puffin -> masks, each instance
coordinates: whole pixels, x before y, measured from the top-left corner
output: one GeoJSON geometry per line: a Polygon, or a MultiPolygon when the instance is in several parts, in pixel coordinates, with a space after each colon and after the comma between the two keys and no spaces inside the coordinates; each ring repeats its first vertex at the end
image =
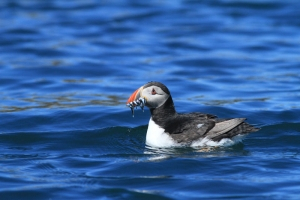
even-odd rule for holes
{"type": "Polygon", "coordinates": [[[151,81],[137,89],[128,99],[126,104],[131,110],[134,118],[134,108],[141,107],[144,112],[144,106],[149,107],[151,115],[146,135],[146,145],[156,147],[197,146],[219,146],[223,144],[227,144],[231,145],[241,141],[247,133],[259,131],[259,129],[245,122],[246,118],[235,118],[223,119],[219,118],[215,115],[197,112],[187,113],[177,113],[173,101],[170,91],[164,84],[155,81],[151,81]]]}

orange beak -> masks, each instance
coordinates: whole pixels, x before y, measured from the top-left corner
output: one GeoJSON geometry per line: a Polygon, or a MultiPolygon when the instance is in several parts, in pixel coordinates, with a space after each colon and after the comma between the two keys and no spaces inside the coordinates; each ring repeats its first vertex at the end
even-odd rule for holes
{"type": "Polygon", "coordinates": [[[127,101],[126,104],[130,104],[129,103],[134,101],[138,99],[140,97],[140,93],[143,88],[143,86],[141,87],[134,92],[132,94],[127,101]]]}
{"type": "Polygon", "coordinates": [[[130,107],[132,114],[133,118],[134,116],[134,109],[136,106],[140,106],[143,111],[144,111],[145,99],[140,99],[141,95],[140,97],[140,92],[142,91],[143,87],[143,86],[141,87],[134,92],[133,93],[129,98],[126,103],[128,107],[130,107]]]}

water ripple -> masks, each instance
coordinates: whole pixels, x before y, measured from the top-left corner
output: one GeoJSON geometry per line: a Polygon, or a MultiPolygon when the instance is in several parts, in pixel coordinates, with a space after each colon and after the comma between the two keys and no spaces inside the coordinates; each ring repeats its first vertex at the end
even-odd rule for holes
{"type": "Polygon", "coordinates": [[[24,1],[2,0],[0,16],[1,33],[0,44],[0,146],[2,150],[0,154],[0,194],[2,199],[58,199],[97,199],[102,198],[117,199],[121,198],[138,199],[150,198],[161,199],[235,198],[244,199],[296,199],[299,189],[299,117],[300,78],[299,73],[299,38],[299,1],[239,1],[235,0],[203,1],[99,1],[40,1],[36,0],[24,1]],[[145,136],[150,113],[138,110],[134,119],[125,103],[130,94],[140,86],[151,80],[164,82],[170,90],[178,112],[198,112],[211,113],[223,118],[244,117],[251,123],[262,128],[259,132],[248,135],[244,141],[233,146],[218,148],[180,148],[160,149],[145,146],[145,136]]]}

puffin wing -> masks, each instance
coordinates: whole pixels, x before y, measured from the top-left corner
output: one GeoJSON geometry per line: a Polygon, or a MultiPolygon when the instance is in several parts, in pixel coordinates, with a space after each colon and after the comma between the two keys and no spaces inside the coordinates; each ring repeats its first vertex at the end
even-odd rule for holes
{"type": "Polygon", "coordinates": [[[214,128],[216,123],[214,119],[216,118],[216,116],[208,114],[196,113],[192,113],[188,114],[181,114],[172,119],[169,120],[166,124],[165,132],[169,133],[169,134],[173,139],[179,143],[189,143],[202,137],[205,137],[206,133],[210,130],[214,128]]]}
{"type": "Polygon", "coordinates": [[[206,137],[209,139],[213,139],[225,133],[229,132],[229,131],[243,123],[246,119],[247,118],[232,118],[234,119],[230,119],[215,123],[215,126],[207,132],[206,137]]]}
{"type": "MultiPolygon", "coordinates": [[[[226,137],[226,133],[230,132],[233,129],[243,123],[247,119],[243,118],[223,119],[217,119],[217,117],[212,115],[208,115],[200,113],[190,113],[192,114],[182,115],[172,120],[172,123],[168,123],[168,125],[165,131],[169,133],[172,138],[176,141],[180,143],[190,143],[201,138],[207,137],[209,139],[216,140],[220,140],[220,138],[226,137]]],[[[238,133],[234,134],[235,135],[238,133]]]]}

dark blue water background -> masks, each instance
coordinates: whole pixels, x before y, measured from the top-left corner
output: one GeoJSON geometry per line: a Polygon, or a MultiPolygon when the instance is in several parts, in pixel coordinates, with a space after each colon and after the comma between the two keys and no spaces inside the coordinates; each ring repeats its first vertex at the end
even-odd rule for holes
{"type": "Polygon", "coordinates": [[[107,1],[85,0],[70,1],[48,0],[1,0],[0,7],[0,191],[0,199],[178,199],[220,198],[239,199],[296,199],[300,197],[300,74],[300,1],[243,0],[190,1],[186,0],[154,1],[107,1]],[[259,132],[250,134],[243,142],[230,147],[192,149],[184,148],[155,149],[145,146],[145,135],[150,114],[147,108],[145,112],[138,110],[132,119],[130,109],[125,107],[126,100],[134,90],[151,80],[161,81],[170,88],[178,112],[203,112],[215,114],[223,118],[246,117],[250,123],[262,128],[259,132]]]}

